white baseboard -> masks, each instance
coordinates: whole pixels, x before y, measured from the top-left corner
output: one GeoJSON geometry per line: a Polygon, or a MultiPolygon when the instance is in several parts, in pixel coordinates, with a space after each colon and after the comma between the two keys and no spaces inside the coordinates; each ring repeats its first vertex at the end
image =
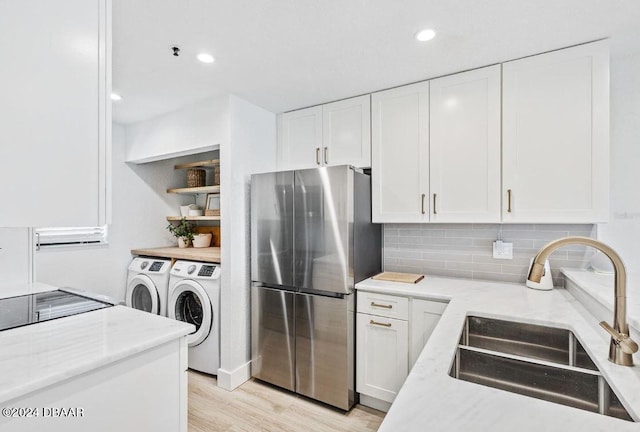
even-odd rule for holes
{"type": "Polygon", "coordinates": [[[217,386],[226,390],[231,391],[238,387],[251,378],[251,370],[250,366],[251,362],[250,361],[238,367],[232,371],[228,371],[222,368],[218,368],[217,379],[217,386]]]}
{"type": "Polygon", "coordinates": [[[388,412],[391,405],[391,403],[369,396],[360,393],[360,404],[383,412],[388,412]]]}

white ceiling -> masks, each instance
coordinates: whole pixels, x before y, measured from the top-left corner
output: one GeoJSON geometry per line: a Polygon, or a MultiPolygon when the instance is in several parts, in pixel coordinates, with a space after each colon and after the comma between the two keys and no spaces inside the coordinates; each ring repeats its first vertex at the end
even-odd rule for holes
{"type": "Polygon", "coordinates": [[[606,37],[611,38],[612,57],[640,52],[640,1],[634,0],[217,0],[113,0],[113,89],[125,99],[114,104],[114,122],[131,123],[171,111],[205,98],[232,93],[275,113],[331,101],[606,37]],[[414,33],[423,27],[437,30],[436,39],[425,43],[415,42],[414,33]],[[200,63],[194,57],[200,51],[210,52],[217,59],[211,66],[200,63]],[[183,49],[179,58],[170,56],[170,48],[174,43],[183,49]]]}

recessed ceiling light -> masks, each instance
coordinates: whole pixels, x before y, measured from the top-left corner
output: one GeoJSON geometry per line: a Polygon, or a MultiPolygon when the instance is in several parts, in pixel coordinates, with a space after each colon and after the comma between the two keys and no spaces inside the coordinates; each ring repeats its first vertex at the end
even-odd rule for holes
{"type": "Polygon", "coordinates": [[[197,55],[197,59],[202,62],[204,63],[208,63],[209,64],[214,62],[214,58],[212,55],[204,53],[201,53],[197,55]]]}
{"type": "Polygon", "coordinates": [[[122,98],[119,94],[113,93],[111,93],[111,100],[114,101],[121,101],[122,99],[122,98]]]}
{"type": "Polygon", "coordinates": [[[436,34],[434,30],[430,29],[425,29],[420,31],[415,35],[415,36],[417,40],[422,42],[427,41],[428,41],[434,38],[436,34]]]}

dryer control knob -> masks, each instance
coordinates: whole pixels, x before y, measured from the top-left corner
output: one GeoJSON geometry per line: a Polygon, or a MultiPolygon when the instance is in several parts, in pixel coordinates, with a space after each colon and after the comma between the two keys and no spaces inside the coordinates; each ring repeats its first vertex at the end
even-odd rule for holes
{"type": "Polygon", "coordinates": [[[190,265],[187,270],[187,273],[190,275],[195,272],[197,266],[195,265],[190,265]]]}
{"type": "Polygon", "coordinates": [[[148,265],[148,262],[147,261],[143,261],[140,265],[140,267],[143,271],[148,265]]]}

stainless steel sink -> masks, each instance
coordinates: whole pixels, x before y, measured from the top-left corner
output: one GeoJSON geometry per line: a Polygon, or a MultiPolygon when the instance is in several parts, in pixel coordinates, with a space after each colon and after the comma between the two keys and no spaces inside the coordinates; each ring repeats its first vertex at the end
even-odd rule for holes
{"type": "Polygon", "coordinates": [[[454,378],[598,413],[630,421],[634,421],[628,413],[573,333],[565,329],[471,316],[466,319],[450,374],[454,378]]]}

